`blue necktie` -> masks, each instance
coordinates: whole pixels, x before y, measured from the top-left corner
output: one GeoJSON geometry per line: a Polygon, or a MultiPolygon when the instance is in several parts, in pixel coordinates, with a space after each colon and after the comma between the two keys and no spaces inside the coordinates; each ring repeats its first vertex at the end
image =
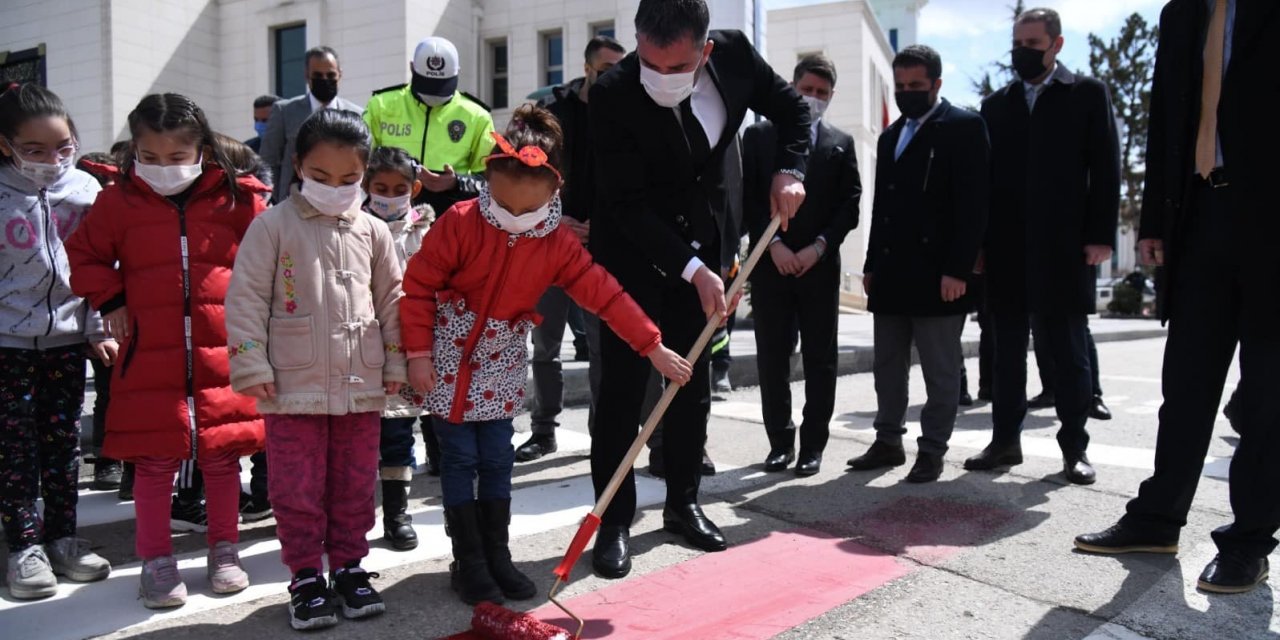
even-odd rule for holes
{"type": "Polygon", "coordinates": [[[900,137],[895,152],[895,161],[898,160],[914,136],[919,126],[919,122],[914,119],[908,119],[900,135],[900,137]]]}

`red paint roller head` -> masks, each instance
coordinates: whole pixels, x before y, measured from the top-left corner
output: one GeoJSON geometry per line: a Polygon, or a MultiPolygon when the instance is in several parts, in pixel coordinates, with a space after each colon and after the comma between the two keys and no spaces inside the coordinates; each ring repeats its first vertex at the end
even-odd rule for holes
{"type": "Polygon", "coordinates": [[[541,621],[526,613],[512,611],[495,604],[484,602],[475,607],[472,622],[473,630],[477,636],[490,640],[570,640],[573,635],[564,629],[541,621]]]}

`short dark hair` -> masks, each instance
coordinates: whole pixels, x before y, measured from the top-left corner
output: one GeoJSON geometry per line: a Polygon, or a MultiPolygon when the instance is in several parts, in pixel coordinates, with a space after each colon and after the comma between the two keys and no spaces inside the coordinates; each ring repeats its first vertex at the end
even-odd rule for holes
{"type": "Polygon", "coordinates": [[[341,66],[337,52],[331,47],[322,45],[306,50],[304,62],[307,67],[313,59],[327,57],[331,56],[340,69],[341,66]]]}
{"type": "Polygon", "coordinates": [[[599,35],[592,38],[587,45],[584,53],[584,57],[588,64],[592,62],[596,53],[603,49],[611,50],[624,55],[628,52],[625,47],[612,37],[605,35],[599,35]]]}
{"type": "Polygon", "coordinates": [[[418,170],[418,163],[409,153],[398,147],[383,146],[375,149],[371,153],[366,172],[365,181],[366,185],[376,174],[384,172],[392,172],[402,176],[411,185],[417,180],[418,170]]]}
{"type": "Polygon", "coordinates": [[[798,83],[804,75],[811,74],[828,81],[834,89],[837,81],[837,72],[833,61],[821,53],[817,53],[804,56],[795,67],[793,78],[793,82],[798,83]]]}
{"type": "Polygon", "coordinates": [[[1062,26],[1060,16],[1057,11],[1049,8],[1032,8],[1025,11],[1018,15],[1015,21],[1015,26],[1017,25],[1040,22],[1044,24],[1047,33],[1049,37],[1055,39],[1062,34],[1062,26]]]}
{"type": "Polygon", "coordinates": [[[705,40],[709,29],[710,15],[705,0],[640,0],[635,19],[635,26],[637,33],[643,34],[656,45],[665,47],[684,37],[688,37],[697,42],[705,40]]]}
{"type": "Polygon", "coordinates": [[[273,95],[261,95],[253,100],[253,108],[256,109],[270,107],[282,99],[280,97],[273,95]]]}
{"type": "Polygon", "coordinates": [[[911,45],[901,50],[895,57],[892,64],[893,69],[923,66],[926,70],[927,77],[931,80],[938,80],[942,74],[942,61],[938,52],[930,47],[923,45],[911,45]]]}

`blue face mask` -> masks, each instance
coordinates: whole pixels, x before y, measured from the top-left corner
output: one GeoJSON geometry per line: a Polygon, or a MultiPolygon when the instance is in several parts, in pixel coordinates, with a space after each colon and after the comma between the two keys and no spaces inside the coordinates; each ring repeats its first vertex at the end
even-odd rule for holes
{"type": "Polygon", "coordinates": [[[254,121],[254,129],[258,136],[261,137],[265,136],[267,128],[267,122],[254,121]]]}

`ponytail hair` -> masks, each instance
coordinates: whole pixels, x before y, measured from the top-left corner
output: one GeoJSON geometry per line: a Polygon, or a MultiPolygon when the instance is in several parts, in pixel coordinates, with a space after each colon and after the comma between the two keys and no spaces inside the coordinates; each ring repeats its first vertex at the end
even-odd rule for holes
{"type": "MultiPolygon", "coordinates": [[[[560,170],[563,151],[563,132],[557,118],[547,109],[531,104],[525,104],[516,109],[503,136],[516,151],[526,147],[540,148],[547,155],[547,164],[560,170]]],[[[519,159],[504,155],[501,149],[495,146],[487,163],[487,170],[500,172],[519,178],[538,178],[559,182],[559,176],[547,166],[528,166],[519,159]]]]}
{"type": "MultiPolygon", "coordinates": [[[[78,141],[78,132],[61,99],[53,92],[37,84],[31,83],[22,84],[10,83],[0,93],[0,134],[10,145],[20,129],[28,120],[38,117],[60,117],[66,120],[74,140],[78,141]]],[[[0,165],[13,163],[12,157],[0,154],[0,165]]],[[[12,153],[17,153],[17,148],[11,148],[12,153]]]]}
{"type": "MultiPolygon", "coordinates": [[[[184,136],[186,141],[201,147],[201,153],[209,152],[202,161],[206,164],[215,164],[223,170],[225,182],[234,202],[240,199],[241,191],[237,183],[238,172],[226,144],[215,136],[202,109],[186,96],[174,93],[147,95],[128,116],[128,123],[131,135],[134,140],[147,131],[158,133],[174,133],[184,136]]],[[[126,176],[134,166],[136,154],[136,141],[132,149],[120,159],[120,172],[126,176]]]]}

